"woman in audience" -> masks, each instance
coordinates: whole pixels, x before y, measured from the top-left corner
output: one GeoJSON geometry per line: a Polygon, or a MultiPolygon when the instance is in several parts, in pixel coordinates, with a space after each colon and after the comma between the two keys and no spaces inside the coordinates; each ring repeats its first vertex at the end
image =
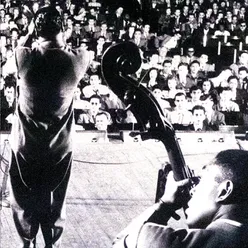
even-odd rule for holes
{"type": "Polygon", "coordinates": [[[142,83],[145,87],[151,90],[152,90],[152,88],[156,85],[158,85],[158,80],[157,82],[158,76],[158,70],[156,68],[152,68],[148,71],[147,75],[148,73],[147,78],[145,75],[144,81],[142,83]]]}
{"type": "Polygon", "coordinates": [[[202,91],[202,95],[207,95],[214,90],[214,88],[213,84],[211,80],[206,80],[202,82],[199,84],[199,85],[202,91]]]}

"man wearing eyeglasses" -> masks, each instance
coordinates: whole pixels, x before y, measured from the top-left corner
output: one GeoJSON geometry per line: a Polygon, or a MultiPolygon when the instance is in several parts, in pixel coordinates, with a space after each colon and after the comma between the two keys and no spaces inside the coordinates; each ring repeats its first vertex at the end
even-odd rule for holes
{"type": "Polygon", "coordinates": [[[233,33],[234,36],[238,36],[239,39],[240,37],[240,41],[244,43],[245,42],[246,44],[246,36],[248,36],[248,31],[247,27],[246,22],[245,20],[241,20],[239,23],[238,27],[240,27],[235,31],[233,33]]]}
{"type": "Polygon", "coordinates": [[[160,201],[148,209],[138,217],[122,232],[117,237],[114,241],[114,248],[126,247],[127,248],[173,248],[222,248],[247,248],[248,214],[248,196],[247,192],[248,184],[248,151],[240,150],[225,150],[217,154],[215,158],[202,169],[201,179],[198,185],[191,190],[191,198],[189,202],[185,196],[185,190],[192,180],[188,179],[176,182],[173,177],[173,173],[170,172],[167,178],[167,183],[165,188],[165,192],[160,201]],[[168,220],[175,215],[175,211],[187,204],[188,206],[185,211],[187,228],[174,229],[167,224],[168,220]]]}

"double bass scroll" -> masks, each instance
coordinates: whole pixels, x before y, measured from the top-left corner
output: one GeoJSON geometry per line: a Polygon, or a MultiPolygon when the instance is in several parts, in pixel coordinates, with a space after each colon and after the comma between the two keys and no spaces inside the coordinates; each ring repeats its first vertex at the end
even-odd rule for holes
{"type": "MultiPolygon", "coordinates": [[[[103,77],[110,88],[124,103],[134,115],[137,119],[139,132],[132,133],[133,135],[140,134],[142,140],[153,139],[160,140],[164,145],[168,154],[170,164],[173,171],[175,180],[178,181],[183,179],[192,177],[190,169],[186,166],[185,161],[175,135],[175,132],[170,122],[166,119],[160,106],[155,98],[149,90],[137,81],[133,79],[130,75],[135,73],[141,67],[141,56],[138,48],[133,42],[126,42],[113,45],[106,50],[102,58],[101,68],[103,77]]],[[[157,192],[156,201],[163,194],[157,192]]]]}

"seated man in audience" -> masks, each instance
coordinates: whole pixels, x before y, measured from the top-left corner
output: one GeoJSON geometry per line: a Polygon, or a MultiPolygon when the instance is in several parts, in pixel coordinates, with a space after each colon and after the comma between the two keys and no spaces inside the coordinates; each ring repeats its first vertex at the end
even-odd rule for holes
{"type": "Polygon", "coordinates": [[[88,101],[84,100],[81,99],[82,91],[81,92],[81,87],[78,85],[74,92],[73,102],[74,116],[75,121],[77,122],[78,119],[80,114],[84,113],[82,112],[90,108],[90,103],[88,101]]]}
{"type": "Polygon", "coordinates": [[[203,106],[199,105],[195,105],[192,110],[192,124],[189,125],[187,129],[189,130],[198,131],[208,131],[212,130],[209,126],[207,122],[205,121],[206,119],[206,115],[205,108],[203,106]]]}
{"type": "Polygon", "coordinates": [[[206,77],[210,74],[215,72],[215,65],[213,64],[209,64],[208,61],[208,55],[206,53],[202,53],[200,57],[199,56],[200,67],[200,71],[203,72],[204,76],[206,77]]]}
{"type": "Polygon", "coordinates": [[[185,87],[187,82],[188,68],[188,64],[186,63],[181,63],[183,62],[179,63],[176,77],[177,79],[177,87],[181,89],[186,89],[185,87]]]}
{"type": "Polygon", "coordinates": [[[112,124],[112,122],[111,117],[109,113],[105,111],[104,111],[97,113],[95,117],[95,126],[98,131],[102,131],[98,133],[97,133],[93,141],[97,142],[106,143],[104,142],[109,142],[108,133],[108,126],[112,124]]]}
{"type": "Polygon", "coordinates": [[[215,94],[211,94],[209,95],[205,95],[201,96],[201,105],[205,108],[205,112],[206,118],[205,120],[208,125],[212,130],[217,131],[218,131],[220,126],[225,125],[226,125],[225,120],[225,115],[219,111],[215,110],[215,106],[217,102],[217,97],[215,94]]]}
{"type": "Polygon", "coordinates": [[[169,110],[171,107],[170,103],[166,100],[161,97],[163,97],[161,88],[157,85],[156,85],[152,87],[152,93],[156,99],[162,110],[166,117],[168,115],[169,111],[169,110]]]}
{"type": "Polygon", "coordinates": [[[5,80],[4,87],[4,91],[3,89],[4,94],[3,96],[1,95],[0,103],[0,107],[1,125],[0,127],[2,131],[10,131],[14,115],[14,113],[16,105],[16,80],[14,76],[12,75],[5,77],[4,82],[5,80]]]}
{"type": "Polygon", "coordinates": [[[108,95],[110,92],[110,90],[108,86],[104,85],[101,84],[101,79],[99,75],[97,74],[91,74],[89,80],[90,85],[85,86],[82,91],[83,91],[83,93],[84,97],[89,98],[93,95],[95,94],[102,95],[108,95]]]}
{"type": "Polygon", "coordinates": [[[179,53],[178,52],[174,52],[172,55],[172,70],[176,72],[177,74],[179,64],[181,63],[181,57],[179,53]]]}
{"type": "Polygon", "coordinates": [[[94,39],[98,39],[100,36],[104,37],[107,42],[111,42],[112,40],[112,33],[108,31],[108,26],[106,22],[102,22],[100,27],[100,31],[98,31],[94,33],[94,39]]]}
{"type": "Polygon", "coordinates": [[[184,56],[181,56],[181,62],[184,63],[190,64],[191,63],[196,60],[198,60],[198,57],[195,56],[195,51],[194,47],[190,47],[192,46],[188,47],[187,52],[188,53],[184,56]]]}
{"type": "Polygon", "coordinates": [[[173,124],[176,129],[180,129],[185,127],[192,123],[192,114],[187,108],[187,102],[185,93],[180,92],[176,94],[174,100],[175,108],[169,113],[168,117],[169,121],[173,124]]]}
{"type": "MultiPolygon", "coordinates": [[[[208,162],[202,169],[200,181],[196,184],[194,178],[185,179],[180,181],[175,181],[171,171],[168,175],[164,193],[160,200],[132,221],[122,232],[118,234],[114,241],[113,248],[162,248],[160,247],[169,248],[221,248],[247,248],[248,216],[248,202],[247,197],[248,179],[248,151],[235,149],[220,151],[212,161],[208,162]],[[168,222],[178,209],[182,208],[182,206],[188,206],[186,210],[186,220],[180,220],[187,225],[187,228],[175,228],[168,222]],[[191,197],[186,193],[190,184],[194,185],[191,191],[191,197]]],[[[181,219],[177,215],[176,220],[181,219]]]]}
{"type": "Polygon", "coordinates": [[[197,85],[199,82],[205,78],[204,74],[200,71],[200,64],[198,60],[195,60],[191,62],[189,66],[189,72],[187,76],[187,81],[185,86],[186,90],[189,90],[193,85],[197,85]]]}
{"type": "Polygon", "coordinates": [[[93,44],[91,49],[94,51],[94,60],[98,62],[101,62],[102,56],[103,55],[105,51],[111,43],[107,42],[106,43],[106,38],[103,36],[99,36],[96,41],[95,44],[93,44]]]}
{"type": "Polygon", "coordinates": [[[188,100],[188,110],[192,110],[195,105],[201,105],[201,101],[200,98],[202,95],[202,90],[199,86],[195,85],[194,85],[190,88],[189,95],[190,93],[190,98],[188,100]]]}
{"type": "Polygon", "coordinates": [[[246,51],[241,51],[240,56],[239,54],[239,59],[237,63],[234,63],[229,67],[233,70],[234,74],[234,75],[238,76],[238,70],[239,68],[244,66],[244,67],[248,68],[248,52],[246,51]]]}
{"type": "Polygon", "coordinates": [[[239,112],[240,110],[239,105],[233,101],[230,99],[232,99],[231,88],[229,87],[221,87],[219,90],[219,100],[217,105],[217,109],[218,111],[227,112],[239,112]]]}
{"type": "Polygon", "coordinates": [[[158,82],[162,89],[166,84],[166,80],[167,82],[168,77],[172,77],[176,75],[174,71],[172,71],[172,61],[168,59],[163,62],[163,68],[159,74],[158,78],[158,82]]]}
{"type": "Polygon", "coordinates": [[[76,120],[76,124],[83,124],[83,127],[86,129],[93,129],[95,128],[96,120],[96,115],[99,113],[105,111],[101,109],[102,105],[102,100],[100,96],[98,95],[92,95],[89,100],[90,106],[91,107],[83,112],[85,113],[80,114],[78,118],[78,120],[76,120]]]}
{"type": "Polygon", "coordinates": [[[72,44],[73,47],[79,47],[81,42],[85,37],[86,39],[86,33],[84,29],[82,27],[80,22],[79,21],[75,21],[74,23],[74,27],[70,37],[72,44]]]}
{"type": "Polygon", "coordinates": [[[94,17],[90,16],[88,19],[88,25],[86,25],[85,24],[84,29],[86,33],[87,38],[89,38],[92,42],[95,33],[100,31],[100,27],[96,25],[96,21],[94,17]]]}
{"type": "Polygon", "coordinates": [[[95,117],[95,126],[97,129],[98,130],[103,131],[107,131],[108,126],[112,124],[112,122],[111,117],[109,113],[105,111],[100,111],[102,112],[98,112],[95,117]]]}
{"type": "Polygon", "coordinates": [[[238,77],[234,76],[230,76],[228,79],[228,84],[231,90],[231,100],[238,104],[241,111],[244,109],[243,103],[244,105],[246,98],[247,100],[247,94],[245,90],[241,89],[238,88],[238,82],[239,84],[238,77]]]}
{"type": "Polygon", "coordinates": [[[245,92],[248,92],[248,71],[247,67],[243,66],[241,66],[238,70],[238,76],[239,82],[238,87],[239,89],[243,89],[247,91],[245,92]]]}

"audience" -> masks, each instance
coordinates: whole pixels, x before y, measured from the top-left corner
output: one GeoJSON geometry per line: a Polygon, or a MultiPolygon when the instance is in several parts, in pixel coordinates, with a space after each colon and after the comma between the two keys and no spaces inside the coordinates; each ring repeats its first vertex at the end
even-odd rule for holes
{"type": "MultiPolygon", "coordinates": [[[[246,113],[248,72],[248,33],[247,24],[248,16],[245,2],[217,1],[208,0],[204,1],[153,1],[145,15],[141,10],[135,13],[137,6],[133,9],[126,5],[117,5],[111,2],[91,0],[86,2],[74,1],[64,1],[56,2],[56,8],[63,17],[64,39],[71,48],[81,47],[90,51],[92,56],[90,68],[75,93],[74,107],[76,111],[84,108],[89,109],[85,101],[89,99],[94,95],[98,95],[101,99],[101,108],[119,109],[124,111],[125,107],[105,84],[100,72],[100,64],[103,53],[109,45],[126,41],[134,42],[140,48],[142,56],[142,66],[136,76],[138,81],[142,79],[141,83],[155,94],[168,113],[173,123],[187,125],[191,124],[191,118],[192,112],[188,112],[187,107],[192,110],[196,106],[204,105],[209,127],[223,125],[225,121],[216,124],[210,121],[211,107],[206,107],[207,101],[212,102],[209,97],[213,92],[217,93],[218,102],[214,111],[246,113]],[[184,121],[175,121],[175,111],[178,111],[179,99],[186,105],[184,121]],[[220,55],[228,53],[231,48],[232,58],[223,56],[220,62],[220,55]],[[200,88],[192,92],[192,87],[200,88]],[[169,107],[166,100],[171,103],[169,107]]],[[[13,64],[15,48],[27,32],[31,18],[42,5],[50,5],[50,1],[45,0],[44,3],[33,1],[28,2],[3,0],[0,6],[0,28],[1,74],[2,80],[7,88],[9,76],[13,76],[17,81],[16,69],[13,64]]],[[[1,104],[1,110],[5,108],[5,104],[1,104]]],[[[1,114],[1,122],[6,120],[1,114]]],[[[77,115],[76,121],[81,120],[77,115]]],[[[33,42],[37,42],[34,37],[33,42]]]]}

